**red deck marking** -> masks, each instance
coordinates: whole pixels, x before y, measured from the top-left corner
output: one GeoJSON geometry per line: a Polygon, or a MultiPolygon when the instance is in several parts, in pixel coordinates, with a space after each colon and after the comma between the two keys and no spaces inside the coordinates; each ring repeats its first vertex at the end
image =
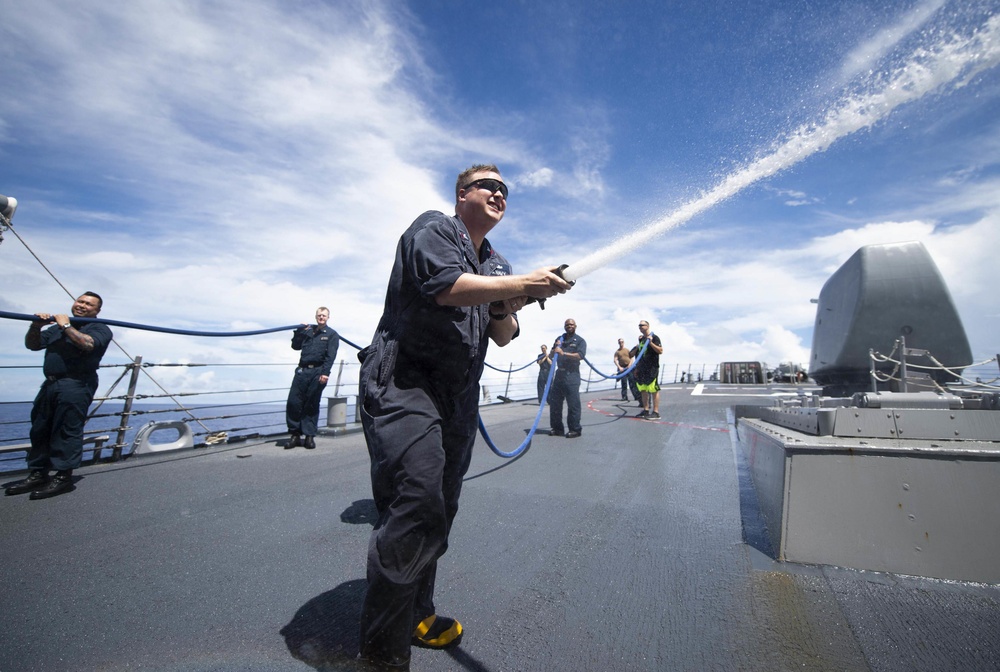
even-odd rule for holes
{"type": "Polygon", "coordinates": [[[608,417],[619,417],[644,422],[661,424],[678,427],[688,428],[706,431],[729,433],[729,428],[708,427],[684,423],[680,423],[661,419],[659,420],[649,420],[633,416],[625,415],[621,412],[613,412],[600,409],[594,406],[595,401],[617,401],[613,399],[599,399],[587,401],[587,408],[592,411],[597,412],[608,417]]]}

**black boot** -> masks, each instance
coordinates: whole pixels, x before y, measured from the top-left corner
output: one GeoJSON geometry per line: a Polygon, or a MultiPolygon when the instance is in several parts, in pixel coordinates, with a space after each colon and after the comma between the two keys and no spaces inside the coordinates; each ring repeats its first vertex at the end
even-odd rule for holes
{"type": "Polygon", "coordinates": [[[55,476],[43,487],[32,492],[28,497],[32,500],[42,499],[55,496],[73,489],[73,485],[72,470],[62,470],[56,472],[55,476]]]}
{"type": "Polygon", "coordinates": [[[47,470],[35,469],[30,471],[29,475],[25,479],[16,482],[5,489],[5,495],[9,496],[27,493],[38,489],[44,486],[49,482],[49,478],[47,470]]]}
{"type": "Polygon", "coordinates": [[[304,439],[304,445],[305,449],[309,449],[310,450],[315,449],[316,445],[315,446],[314,436],[306,435],[304,439]]]}
{"type": "Polygon", "coordinates": [[[289,439],[286,443],[285,448],[286,450],[294,448],[302,445],[300,433],[296,432],[292,432],[289,439]]]}

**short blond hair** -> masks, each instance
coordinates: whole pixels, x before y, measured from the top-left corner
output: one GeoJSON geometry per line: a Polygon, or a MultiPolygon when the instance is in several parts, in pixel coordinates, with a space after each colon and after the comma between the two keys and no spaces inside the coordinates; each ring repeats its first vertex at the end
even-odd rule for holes
{"type": "Polygon", "coordinates": [[[459,191],[466,186],[470,182],[473,175],[482,172],[492,172],[501,175],[499,169],[494,164],[477,164],[470,167],[458,175],[455,190],[456,204],[458,201],[459,191]]]}

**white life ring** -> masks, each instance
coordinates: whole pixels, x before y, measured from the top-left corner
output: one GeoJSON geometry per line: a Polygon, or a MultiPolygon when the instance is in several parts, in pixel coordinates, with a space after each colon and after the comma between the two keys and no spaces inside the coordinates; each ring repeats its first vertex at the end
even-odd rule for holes
{"type": "Polygon", "coordinates": [[[194,444],[193,432],[188,424],[182,421],[167,421],[165,422],[150,422],[139,430],[133,442],[133,453],[137,454],[193,448],[194,444]],[[179,433],[177,439],[168,443],[154,443],[150,440],[153,433],[162,430],[170,430],[175,430],[179,433]]]}

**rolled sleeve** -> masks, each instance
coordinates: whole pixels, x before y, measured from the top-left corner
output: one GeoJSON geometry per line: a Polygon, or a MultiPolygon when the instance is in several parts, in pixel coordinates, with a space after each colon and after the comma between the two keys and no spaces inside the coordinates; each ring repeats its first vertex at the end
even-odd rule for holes
{"type": "Polygon", "coordinates": [[[454,284],[465,271],[466,261],[463,252],[465,243],[451,218],[446,218],[440,213],[424,213],[430,220],[425,226],[419,229],[410,241],[406,252],[405,267],[410,271],[413,283],[424,297],[431,299],[454,284]]]}

